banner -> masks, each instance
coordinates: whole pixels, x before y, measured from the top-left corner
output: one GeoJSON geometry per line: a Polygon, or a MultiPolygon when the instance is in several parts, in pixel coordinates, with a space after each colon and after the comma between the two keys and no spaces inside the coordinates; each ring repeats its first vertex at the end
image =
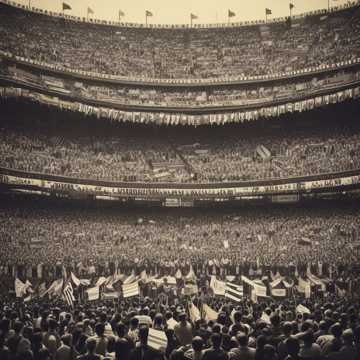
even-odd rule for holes
{"type": "Polygon", "coordinates": [[[226,283],[222,281],[217,280],[216,277],[217,276],[211,276],[210,287],[213,290],[214,294],[214,295],[221,296],[225,296],[226,283]]]}
{"type": "Polygon", "coordinates": [[[165,332],[160,330],[156,330],[151,328],[149,330],[148,336],[148,340],[147,344],[150,348],[155,349],[155,350],[164,352],[167,346],[167,338],[165,332]]]}
{"type": "Polygon", "coordinates": [[[88,298],[89,301],[94,301],[99,299],[100,297],[100,293],[99,288],[100,287],[96,286],[95,287],[87,289],[86,291],[88,298]]]}

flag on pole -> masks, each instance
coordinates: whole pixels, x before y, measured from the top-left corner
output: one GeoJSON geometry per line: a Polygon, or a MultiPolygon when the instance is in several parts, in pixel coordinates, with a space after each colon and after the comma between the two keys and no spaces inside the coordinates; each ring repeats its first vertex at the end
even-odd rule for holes
{"type": "Polygon", "coordinates": [[[265,10],[265,14],[267,15],[271,15],[272,13],[271,9],[267,8],[265,10]]]}
{"type": "Polygon", "coordinates": [[[223,296],[225,295],[226,285],[226,283],[222,281],[216,279],[216,276],[211,276],[210,284],[210,288],[213,290],[214,294],[214,295],[223,296]]]}
{"type": "Polygon", "coordinates": [[[234,301],[239,302],[243,300],[244,293],[243,290],[243,286],[238,285],[233,283],[228,282],[226,283],[225,292],[225,297],[226,297],[234,301]]]}
{"type": "Polygon", "coordinates": [[[190,16],[191,20],[199,19],[198,18],[198,16],[194,14],[191,13],[190,16]]]}
{"type": "Polygon", "coordinates": [[[90,14],[94,14],[94,12],[89,6],[87,9],[88,16],[90,14]]]}
{"type": "Polygon", "coordinates": [[[237,14],[229,9],[228,12],[228,16],[229,18],[237,16],[235,15],[237,14]]]}
{"type": "Polygon", "coordinates": [[[122,287],[123,293],[123,297],[126,298],[135,296],[139,296],[140,294],[139,286],[138,282],[134,282],[136,283],[126,284],[125,283],[122,287]]]}
{"type": "Polygon", "coordinates": [[[63,1],[62,6],[63,11],[66,10],[71,10],[72,9],[71,6],[64,2],[63,1]]]}
{"type": "Polygon", "coordinates": [[[151,11],[147,10],[146,11],[146,17],[152,17],[153,15],[153,13],[151,11]]]}
{"type": "Polygon", "coordinates": [[[69,306],[73,307],[74,305],[75,298],[73,294],[73,288],[70,281],[68,280],[65,285],[62,292],[63,297],[65,301],[69,306]]]}
{"type": "Polygon", "coordinates": [[[80,278],[79,280],[73,272],[71,272],[71,279],[76,287],[78,287],[81,283],[80,278]]]}
{"type": "Polygon", "coordinates": [[[121,10],[119,10],[118,14],[119,18],[125,16],[125,13],[121,10]]]}
{"type": "Polygon", "coordinates": [[[289,6],[290,10],[291,10],[296,6],[294,4],[290,3],[289,6]]]}

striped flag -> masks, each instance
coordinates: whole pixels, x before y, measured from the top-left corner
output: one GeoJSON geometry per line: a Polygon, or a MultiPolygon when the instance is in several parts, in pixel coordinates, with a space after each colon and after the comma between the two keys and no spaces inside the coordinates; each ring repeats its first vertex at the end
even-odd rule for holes
{"type": "Polygon", "coordinates": [[[165,350],[167,346],[167,338],[165,332],[160,330],[156,330],[151,328],[149,329],[148,338],[148,343],[147,343],[150,348],[157,350],[165,350]]]}
{"type": "Polygon", "coordinates": [[[74,305],[75,298],[73,294],[73,288],[70,281],[67,281],[63,289],[62,294],[64,299],[69,306],[73,307],[74,305]]]}
{"type": "Polygon", "coordinates": [[[63,12],[65,10],[71,10],[72,9],[71,6],[66,3],[63,2],[62,5],[63,12]]]}
{"type": "Polygon", "coordinates": [[[123,297],[126,298],[140,295],[139,286],[138,282],[134,282],[136,283],[126,284],[125,283],[122,287],[123,293],[123,297]]]}
{"type": "Polygon", "coordinates": [[[226,282],[225,293],[225,297],[226,297],[234,301],[239,302],[243,299],[244,295],[243,286],[238,285],[230,282],[226,282]]]}

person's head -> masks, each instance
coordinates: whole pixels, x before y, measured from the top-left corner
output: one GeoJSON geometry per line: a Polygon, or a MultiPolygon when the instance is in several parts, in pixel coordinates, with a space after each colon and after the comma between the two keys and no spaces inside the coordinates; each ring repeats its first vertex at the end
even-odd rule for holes
{"type": "Polygon", "coordinates": [[[72,335],[70,334],[66,334],[61,337],[61,341],[62,341],[64,345],[71,346],[72,344],[72,335]]]}
{"type": "Polygon", "coordinates": [[[236,337],[239,344],[239,346],[244,347],[248,345],[248,336],[243,332],[239,332],[236,337]]]}
{"type": "Polygon", "coordinates": [[[185,323],[187,319],[186,313],[184,312],[183,312],[179,314],[179,318],[178,316],[180,322],[185,323]]]}
{"type": "Polygon", "coordinates": [[[96,343],[96,339],[92,338],[88,338],[86,341],[86,348],[88,352],[88,353],[93,354],[95,352],[97,341],[96,343]]]}
{"type": "Polygon", "coordinates": [[[55,331],[58,325],[57,321],[55,319],[51,318],[48,321],[48,330],[51,331],[55,331]]]}
{"type": "Polygon", "coordinates": [[[149,328],[145,325],[141,325],[139,329],[139,334],[138,334],[141,344],[145,345],[147,344],[149,328]]]}
{"type": "Polygon", "coordinates": [[[256,349],[263,349],[266,343],[267,343],[267,339],[265,335],[259,335],[256,339],[256,349]]]}
{"type": "Polygon", "coordinates": [[[353,335],[353,331],[350,329],[346,329],[343,333],[342,335],[344,343],[347,345],[352,345],[354,337],[353,335]]]}
{"type": "Polygon", "coordinates": [[[271,323],[274,327],[278,327],[280,324],[280,316],[278,314],[274,314],[270,316],[270,321],[271,323]]]}
{"type": "Polygon", "coordinates": [[[130,328],[133,330],[137,328],[139,324],[139,319],[135,317],[132,317],[130,321],[130,328]]]}
{"type": "Polygon", "coordinates": [[[192,347],[195,352],[200,352],[203,348],[203,339],[201,337],[197,336],[193,338],[192,343],[192,347]]]}
{"type": "Polygon", "coordinates": [[[305,346],[310,346],[312,345],[314,341],[314,337],[313,332],[312,330],[309,330],[307,331],[303,334],[301,338],[304,342],[305,346]]]}
{"type": "Polygon", "coordinates": [[[330,333],[336,338],[340,338],[342,334],[342,329],[340,324],[338,323],[333,324],[330,328],[330,333]]]}
{"type": "Polygon", "coordinates": [[[242,313],[240,311],[236,311],[234,314],[234,319],[235,323],[240,323],[242,319],[242,313]]]}
{"type": "Polygon", "coordinates": [[[13,324],[13,329],[15,332],[15,333],[19,334],[21,331],[23,327],[23,323],[20,321],[15,321],[14,326],[13,324]]]}
{"type": "Polygon", "coordinates": [[[105,328],[104,323],[97,323],[95,326],[95,332],[97,335],[98,336],[103,336],[105,331],[105,328]]]}
{"type": "Polygon", "coordinates": [[[263,351],[263,360],[273,360],[277,358],[276,355],[276,350],[274,346],[269,344],[265,344],[263,351]]]}
{"type": "Polygon", "coordinates": [[[124,337],[126,333],[126,331],[125,324],[121,322],[118,322],[116,326],[116,331],[119,337],[124,337]]]}
{"type": "Polygon", "coordinates": [[[212,334],[211,339],[212,346],[216,349],[219,349],[221,345],[222,338],[221,334],[217,333],[213,333],[215,334],[212,334]]]}
{"type": "Polygon", "coordinates": [[[296,356],[298,355],[300,348],[299,340],[294,337],[289,337],[285,342],[286,348],[289,355],[296,356]]]}
{"type": "Polygon", "coordinates": [[[283,332],[285,336],[285,337],[289,337],[291,335],[292,329],[292,324],[289,322],[285,322],[283,325],[283,332]]]}

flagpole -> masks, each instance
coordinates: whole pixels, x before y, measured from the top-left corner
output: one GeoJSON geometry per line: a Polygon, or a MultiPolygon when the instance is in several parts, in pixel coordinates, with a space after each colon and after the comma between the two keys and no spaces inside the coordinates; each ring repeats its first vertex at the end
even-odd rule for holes
{"type": "Polygon", "coordinates": [[[192,28],[192,15],[190,13],[190,25],[192,28]]]}
{"type": "Polygon", "coordinates": [[[147,25],[147,12],[146,14],[146,27],[147,25]]]}

